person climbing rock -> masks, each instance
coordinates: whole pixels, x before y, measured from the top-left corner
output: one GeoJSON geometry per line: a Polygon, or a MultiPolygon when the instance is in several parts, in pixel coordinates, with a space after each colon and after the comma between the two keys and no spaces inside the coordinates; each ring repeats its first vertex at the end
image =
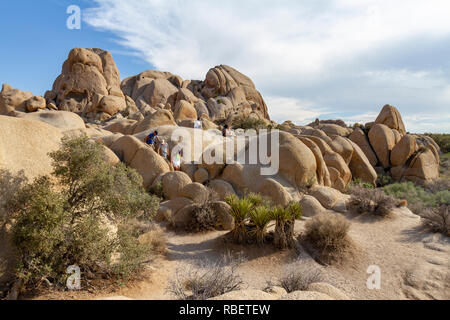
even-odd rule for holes
{"type": "Polygon", "coordinates": [[[155,132],[151,133],[147,136],[145,141],[147,145],[151,146],[157,153],[160,150],[157,150],[157,143],[159,147],[159,145],[161,141],[159,138],[159,134],[158,131],[153,131],[155,132]]]}

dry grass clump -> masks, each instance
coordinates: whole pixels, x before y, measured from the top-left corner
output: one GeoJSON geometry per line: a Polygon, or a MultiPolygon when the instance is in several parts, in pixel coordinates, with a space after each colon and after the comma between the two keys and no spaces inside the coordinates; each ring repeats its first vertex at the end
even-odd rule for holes
{"type": "Polygon", "coordinates": [[[139,238],[139,243],[149,245],[152,252],[156,254],[165,254],[167,251],[167,238],[164,232],[160,226],[153,224],[148,231],[142,234],[139,238]]]}
{"type": "Polygon", "coordinates": [[[379,217],[387,217],[391,215],[392,209],[398,205],[399,201],[391,196],[385,194],[383,190],[379,189],[374,189],[366,188],[359,185],[355,185],[351,187],[348,190],[351,195],[350,204],[351,210],[359,214],[368,213],[375,215],[379,217]]]}
{"type": "Polygon", "coordinates": [[[427,228],[433,232],[438,232],[450,237],[450,220],[449,205],[442,205],[434,208],[424,208],[424,209],[421,215],[423,225],[427,228]]]}
{"type": "Polygon", "coordinates": [[[203,261],[198,265],[193,266],[177,270],[175,279],[171,280],[169,286],[168,291],[180,300],[205,300],[222,295],[226,293],[240,289],[243,283],[237,271],[237,267],[244,261],[241,257],[234,258],[229,254],[216,261],[203,261]]]}
{"type": "Polygon", "coordinates": [[[213,207],[211,202],[205,202],[207,203],[197,205],[193,208],[192,213],[192,221],[187,225],[186,230],[190,232],[200,232],[211,231],[215,230],[217,223],[217,215],[213,207]]]}
{"type": "Polygon", "coordinates": [[[212,231],[216,229],[218,219],[213,203],[219,199],[219,197],[216,192],[208,188],[208,196],[206,200],[201,203],[194,204],[191,212],[191,221],[186,227],[186,231],[191,232],[197,233],[201,232],[212,231]]]}
{"type": "Polygon", "coordinates": [[[308,244],[314,248],[314,256],[321,263],[327,264],[344,261],[351,248],[351,241],[348,235],[350,224],[345,218],[336,214],[325,213],[315,216],[306,222],[305,227],[304,239],[308,244]]]}
{"type": "MultiPolygon", "coordinates": [[[[287,269],[283,275],[278,281],[277,286],[281,286],[283,288],[289,293],[297,291],[303,291],[307,290],[308,286],[313,283],[324,282],[323,274],[319,267],[309,264],[296,264],[289,267],[287,269]]],[[[274,284],[269,283],[269,287],[274,284]]]]}

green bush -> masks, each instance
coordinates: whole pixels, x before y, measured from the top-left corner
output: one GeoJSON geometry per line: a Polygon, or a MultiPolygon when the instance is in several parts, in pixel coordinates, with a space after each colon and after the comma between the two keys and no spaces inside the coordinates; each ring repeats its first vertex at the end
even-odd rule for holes
{"type": "Polygon", "coordinates": [[[450,218],[449,214],[450,202],[450,192],[448,179],[443,179],[427,184],[423,187],[415,185],[411,182],[394,184],[384,187],[383,189],[386,194],[391,195],[399,199],[406,200],[411,211],[422,217],[423,225],[434,232],[440,232],[446,235],[449,235],[450,225],[450,218]]]}
{"type": "MultiPolygon", "coordinates": [[[[435,207],[442,204],[445,205],[450,205],[450,190],[446,189],[442,190],[439,186],[437,189],[433,189],[429,191],[424,187],[418,186],[411,182],[406,182],[404,183],[397,183],[389,185],[384,187],[383,190],[387,195],[390,195],[402,200],[407,200],[409,205],[414,205],[420,203],[427,207],[435,207]]],[[[428,188],[434,188],[431,184],[428,188]]]]}
{"type": "Polygon", "coordinates": [[[44,280],[60,286],[64,285],[67,276],[64,270],[71,265],[79,265],[85,278],[115,276],[125,281],[140,268],[149,249],[139,243],[135,234],[126,226],[131,219],[138,218],[150,221],[157,209],[158,200],[145,192],[142,182],[142,178],[136,171],[121,164],[113,165],[103,160],[103,146],[92,142],[85,136],[75,138],[63,138],[61,149],[50,154],[54,169],[52,177],[42,177],[20,188],[13,198],[9,200],[6,207],[12,218],[12,241],[18,253],[17,277],[29,286],[33,286],[44,280]]]}
{"type": "Polygon", "coordinates": [[[450,134],[433,134],[427,133],[424,135],[426,135],[432,138],[440,148],[443,153],[449,153],[450,151],[450,134]]]}
{"type": "Polygon", "coordinates": [[[248,130],[252,129],[258,131],[262,129],[268,129],[268,125],[263,120],[250,118],[235,118],[233,121],[233,129],[241,129],[248,130]]]}
{"type": "Polygon", "coordinates": [[[149,188],[148,192],[153,195],[161,199],[162,200],[166,199],[163,189],[163,186],[161,180],[154,185],[149,188]]]}

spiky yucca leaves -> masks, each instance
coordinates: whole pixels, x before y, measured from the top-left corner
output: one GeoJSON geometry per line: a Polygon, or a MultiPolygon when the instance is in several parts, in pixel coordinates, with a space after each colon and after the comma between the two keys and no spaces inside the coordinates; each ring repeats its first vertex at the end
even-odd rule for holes
{"type": "Polygon", "coordinates": [[[255,228],[252,232],[252,236],[254,236],[256,243],[260,245],[264,244],[267,231],[267,227],[272,219],[272,214],[270,208],[265,206],[258,206],[253,208],[253,209],[250,213],[250,219],[253,224],[255,228]]]}
{"type": "Polygon", "coordinates": [[[252,202],[246,198],[239,199],[236,195],[231,195],[224,200],[230,205],[231,209],[231,214],[235,221],[235,227],[232,231],[232,236],[234,241],[240,244],[246,243],[247,237],[247,230],[246,223],[253,206],[252,202]]]}
{"type": "Polygon", "coordinates": [[[271,207],[272,205],[272,204],[271,200],[259,194],[253,193],[250,193],[244,197],[249,200],[252,203],[253,207],[263,206],[267,207],[271,207]]]}
{"type": "Polygon", "coordinates": [[[289,248],[293,248],[296,246],[296,242],[294,238],[294,233],[295,221],[301,218],[302,212],[301,205],[297,202],[292,202],[285,208],[277,207],[272,210],[272,218],[276,220],[276,224],[274,236],[274,245],[278,248],[282,250],[289,248]]]}

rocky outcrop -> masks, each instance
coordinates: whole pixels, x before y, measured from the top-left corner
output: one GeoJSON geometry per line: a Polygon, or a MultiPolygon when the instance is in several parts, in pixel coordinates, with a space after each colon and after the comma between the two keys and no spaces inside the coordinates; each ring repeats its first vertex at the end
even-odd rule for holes
{"type": "Polygon", "coordinates": [[[186,81],[171,73],[150,70],[122,81],[121,87],[125,95],[130,96],[135,102],[141,113],[147,108],[154,111],[161,109],[171,110],[174,114],[177,122],[204,116],[213,121],[228,121],[235,116],[241,117],[256,116],[256,118],[270,120],[267,107],[262,97],[251,80],[246,76],[229,66],[221,65],[209,70],[204,81],[186,81]]]}
{"type": "Polygon", "coordinates": [[[46,123],[37,121],[4,116],[0,116],[0,169],[4,169],[9,171],[13,174],[17,174],[22,170],[28,179],[33,179],[42,175],[46,175],[52,172],[51,159],[47,153],[58,150],[60,146],[60,142],[63,135],[60,130],[46,123]]]}
{"type": "Polygon", "coordinates": [[[1,93],[0,94],[0,115],[9,115],[14,116],[18,113],[29,112],[33,112],[47,108],[46,102],[44,98],[39,96],[35,96],[30,92],[12,88],[9,84],[3,84],[1,93]]]}
{"type": "Polygon", "coordinates": [[[90,119],[94,119],[104,121],[127,108],[125,97],[120,87],[120,74],[110,52],[99,49],[90,49],[74,48],[69,54],[68,58],[63,65],[61,75],[55,80],[52,90],[44,94],[48,104],[53,104],[60,110],[74,112],[90,119]]]}
{"type": "Polygon", "coordinates": [[[39,112],[29,113],[19,115],[16,117],[20,118],[39,121],[49,124],[59,129],[63,132],[82,130],[86,129],[86,126],[83,120],[76,114],[71,112],[61,111],[43,111],[39,112]]]}
{"type": "Polygon", "coordinates": [[[406,134],[406,130],[401,116],[399,112],[395,107],[389,105],[385,105],[379,115],[375,121],[375,124],[382,124],[388,127],[397,131],[402,136],[406,134]]]}
{"type": "Polygon", "coordinates": [[[374,167],[378,164],[378,159],[370,144],[368,139],[364,132],[364,131],[359,128],[356,128],[349,137],[349,139],[359,146],[361,150],[362,150],[372,166],[374,167]]]}
{"type": "Polygon", "coordinates": [[[376,124],[370,129],[369,134],[369,140],[380,162],[384,169],[388,169],[390,166],[390,154],[392,150],[395,146],[395,136],[390,128],[383,124],[376,124]]]}

